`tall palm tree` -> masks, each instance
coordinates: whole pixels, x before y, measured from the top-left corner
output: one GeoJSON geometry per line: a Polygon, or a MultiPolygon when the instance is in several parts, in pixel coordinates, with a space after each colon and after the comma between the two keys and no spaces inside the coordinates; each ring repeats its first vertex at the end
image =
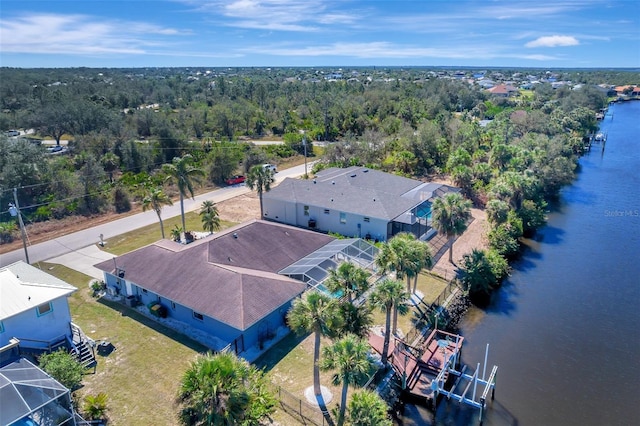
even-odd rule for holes
{"type": "Polygon", "coordinates": [[[391,317],[395,305],[400,313],[408,311],[407,301],[408,299],[408,294],[404,289],[403,283],[400,281],[386,279],[376,285],[371,295],[370,302],[375,307],[386,313],[385,326],[385,332],[383,348],[381,356],[382,362],[385,366],[387,365],[389,345],[391,332],[391,317]]]}
{"type": "Polygon", "coordinates": [[[166,180],[173,181],[177,184],[180,196],[180,201],[182,224],[183,231],[186,231],[184,208],[184,197],[188,192],[192,199],[194,198],[194,183],[198,183],[205,174],[203,170],[193,165],[194,159],[189,153],[181,157],[174,157],[172,163],[163,165],[163,169],[167,176],[166,180]]]}
{"type": "Polygon", "coordinates": [[[256,165],[250,169],[245,182],[246,186],[251,190],[255,189],[258,195],[260,203],[260,217],[264,218],[263,203],[263,197],[262,199],[263,192],[268,192],[271,188],[271,184],[275,181],[273,175],[273,170],[262,166],[263,165],[256,165]]]}
{"type": "Polygon", "coordinates": [[[218,209],[213,201],[207,200],[202,203],[200,212],[201,220],[203,225],[203,229],[211,233],[220,229],[220,219],[218,209]]]}
{"type": "Polygon", "coordinates": [[[165,235],[161,213],[163,206],[173,205],[172,201],[163,190],[161,187],[156,187],[148,190],[142,201],[142,206],[143,212],[152,209],[156,212],[160,223],[162,239],[164,239],[165,235]]]}
{"type": "Polygon", "coordinates": [[[343,262],[336,268],[329,270],[329,275],[323,284],[333,293],[341,291],[346,296],[349,303],[361,296],[369,287],[368,279],[371,274],[364,269],[350,262],[343,262]]]}
{"type": "Polygon", "coordinates": [[[412,263],[412,257],[411,236],[406,233],[399,233],[384,244],[382,246],[375,260],[377,266],[381,269],[382,273],[394,272],[397,279],[400,280],[407,278],[407,286],[410,291],[410,277],[414,266],[412,263]]]}
{"type": "MultiPolygon", "coordinates": [[[[460,235],[466,230],[468,221],[471,217],[471,202],[463,198],[461,194],[457,193],[450,193],[441,198],[436,198],[432,206],[432,220],[435,227],[438,231],[445,234],[449,240],[456,236],[460,235]]],[[[450,241],[449,254],[449,262],[453,264],[453,241],[450,241]]]]}
{"type": "Polygon", "coordinates": [[[362,340],[352,335],[347,335],[336,342],[332,345],[323,349],[322,370],[336,370],[332,379],[334,385],[342,384],[341,399],[337,425],[340,426],[344,424],[344,418],[347,402],[348,386],[351,384],[357,384],[361,382],[372,368],[372,362],[368,357],[369,345],[362,340]]]}
{"type": "Polygon", "coordinates": [[[297,333],[314,333],[314,354],[313,369],[314,393],[317,397],[321,397],[320,378],[320,372],[319,367],[321,336],[334,336],[341,326],[341,317],[336,299],[313,290],[307,292],[304,296],[294,301],[293,305],[287,315],[288,322],[292,329],[297,333]]]}
{"type": "Polygon", "coordinates": [[[380,397],[378,393],[367,389],[362,389],[353,393],[349,404],[348,418],[350,426],[392,426],[392,422],[387,413],[388,407],[385,401],[380,397]]]}
{"type": "Polygon", "coordinates": [[[429,268],[432,266],[432,257],[430,249],[427,243],[416,239],[415,235],[404,232],[396,235],[393,240],[403,240],[393,242],[392,246],[399,247],[395,250],[402,259],[398,259],[401,270],[402,268],[407,280],[407,292],[411,293],[411,279],[414,279],[414,292],[417,285],[417,277],[424,267],[429,268]]]}
{"type": "Polygon", "coordinates": [[[226,352],[201,356],[191,363],[189,367],[184,373],[181,380],[177,398],[181,408],[179,416],[181,423],[185,425],[220,425],[257,424],[271,413],[275,406],[275,398],[267,389],[263,373],[243,360],[238,358],[235,354],[226,352]]]}

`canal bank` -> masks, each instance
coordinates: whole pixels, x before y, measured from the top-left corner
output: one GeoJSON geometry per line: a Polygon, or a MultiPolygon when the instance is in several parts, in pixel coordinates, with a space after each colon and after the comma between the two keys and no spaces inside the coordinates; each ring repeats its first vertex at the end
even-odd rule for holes
{"type": "MultiPolygon", "coordinates": [[[[486,343],[490,343],[489,364],[499,366],[495,400],[486,414],[484,425],[640,425],[640,406],[637,395],[640,388],[640,317],[637,306],[640,299],[640,207],[639,202],[640,172],[640,101],[611,105],[616,120],[602,120],[601,129],[609,135],[605,151],[594,150],[580,159],[580,170],[574,183],[563,190],[558,204],[549,215],[547,225],[539,231],[534,239],[526,241],[526,249],[521,259],[514,263],[511,276],[494,296],[491,305],[484,310],[472,308],[459,326],[466,342],[461,361],[471,366],[483,360],[486,343]]],[[[477,412],[450,402],[441,405],[434,419],[428,411],[416,406],[407,406],[403,425],[444,424],[477,424],[477,412]]]]}

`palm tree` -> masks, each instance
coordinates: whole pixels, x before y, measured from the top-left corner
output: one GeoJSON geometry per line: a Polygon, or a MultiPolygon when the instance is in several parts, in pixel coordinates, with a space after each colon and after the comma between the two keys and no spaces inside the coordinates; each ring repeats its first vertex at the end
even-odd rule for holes
{"type": "Polygon", "coordinates": [[[251,190],[255,189],[258,195],[260,203],[260,218],[264,217],[263,204],[263,200],[262,196],[263,192],[268,192],[271,188],[271,184],[275,181],[273,175],[273,170],[261,165],[256,165],[251,168],[247,176],[245,183],[247,187],[251,190]]]}
{"type": "Polygon", "coordinates": [[[404,232],[396,235],[394,239],[403,241],[394,241],[391,248],[395,247],[396,253],[402,258],[398,260],[401,269],[403,270],[407,280],[407,292],[411,293],[411,279],[414,279],[414,292],[417,286],[417,277],[424,267],[429,268],[432,266],[432,257],[430,249],[427,243],[416,239],[415,235],[404,232]]]}
{"type": "Polygon", "coordinates": [[[208,354],[199,357],[193,361],[183,375],[181,380],[177,399],[181,406],[179,417],[182,424],[187,425],[221,425],[258,424],[273,411],[275,404],[275,398],[267,389],[267,385],[262,372],[240,359],[233,353],[224,352],[216,354],[208,354]]]}
{"type": "Polygon", "coordinates": [[[361,382],[372,368],[372,362],[368,357],[369,345],[362,340],[352,335],[347,335],[330,346],[324,348],[323,353],[322,370],[337,370],[334,374],[332,379],[334,385],[342,384],[340,408],[337,424],[339,426],[343,425],[347,401],[348,387],[351,384],[357,384],[361,382]]]}
{"type": "MultiPolygon", "coordinates": [[[[454,236],[460,236],[467,228],[467,222],[471,217],[471,202],[465,199],[458,193],[450,193],[441,198],[437,198],[434,202],[432,208],[432,217],[433,223],[438,232],[444,233],[450,241],[454,236]]],[[[453,241],[451,241],[449,249],[449,262],[453,264],[453,241]]]]}
{"type": "Polygon", "coordinates": [[[202,203],[201,208],[199,215],[200,215],[204,230],[211,233],[220,229],[220,221],[219,214],[218,210],[213,201],[207,200],[202,203]]]}
{"type": "Polygon", "coordinates": [[[179,225],[174,225],[174,227],[171,231],[171,237],[173,241],[180,242],[182,237],[183,229],[178,226],[179,225]]]}
{"type": "Polygon", "coordinates": [[[313,365],[314,393],[317,397],[321,397],[320,378],[320,374],[319,365],[321,336],[334,336],[341,325],[341,317],[336,300],[331,297],[316,291],[309,291],[302,298],[295,300],[287,315],[288,323],[297,334],[314,332],[314,360],[313,365]]]}
{"type": "Polygon", "coordinates": [[[381,353],[382,363],[387,366],[388,353],[391,330],[391,316],[395,306],[400,313],[408,311],[407,301],[408,299],[408,293],[404,290],[402,282],[395,280],[386,279],[376,285],[371,295],[370,302],[375,307],[386,313],[385,328],[385,334],[382,355],[381,353]]]}
{"type": "Polygon", "coordinates": [[[400,280],[407,278],[407,286],[410,292],[410,278],[413,266],[411,252],[411,236],[406,233],[399,233],[382,246],[375,261],[377,266],[381,268],[382,273],[390,272],[395,272],[395,277],[400,280]]]}
{"type": "Polygon", "coordinates": [[[366,302],[357,306],[347,301],[341,301],[339,305],[343,324],[343,326],[338,335],[342,336],[348,334],[353,334],[359,337],[364,338],[369,334],[369,330],[373,323],[372,307],[366,302]]]}
{"type": "Polygon", "coordinates": [[[148,190],[148,192],[142,201],[142,206],[143,212],[152,209],[156,212],[160,223],[162,239],[166,238],[165,237],[164,229],[161,215],[161,211],[164,206],[169,205],[173,205],[172,201],[163,190],[161,187],[155,187],[148,190]]]}
{"type": "Polygon", "coordinates": [[[387,413],[388,407],[385,401],[381,398],[377,392],[371,391],[366,389],[362,389],[353,393],[349,405],[348,418],[350,426],[392,426],[392,422],[387,413]]]}
{"type": "Polygon", "coordinates": [[[192,164],[194,160],[190,154],[187,154],[182,157],[174,157],[172,163],[163,165],[163,170],[167,175],[166,180],[175,181],[178,187],[180,197],[180,201],[182,224],[183,231],[186,231],[184,208],[184,197],[188,192],[193,200],[194,196],[194,191],[193,187],[194,183],[198,183],[204,175],[204,171],[192,164]]]}
{"type": "Polygon", "coordinates": [[[338,268],[330,269],[327,279],[324,281],[324,285],[333,293],[341,291],[346,296],[349,303],[361,296],[369,287],[368,279],[371,274],[364,269],[350,262],[343,262],[338,268]]]}

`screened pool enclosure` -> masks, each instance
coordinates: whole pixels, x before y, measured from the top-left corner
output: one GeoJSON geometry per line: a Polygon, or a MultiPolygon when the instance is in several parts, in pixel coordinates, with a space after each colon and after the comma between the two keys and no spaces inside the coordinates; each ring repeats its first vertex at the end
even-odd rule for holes
{"type": "Polygon", "coordinates": [[[17,361],[0,368],[0,425],[15,426],[56,426],[63,425],[68,426],[86,424],[74,411],[71,402],[70,391],[35,365],[22,357],[17,361]]]}
{"type": "Polygon", "coordinates": [[[359,238],[352,238],[350,239],[338,239],[331,242],[307,256],[281,270],[279,273],[304,282],[309,286],[327,292],[322,283],[326,278],[330,269],[334,269],[344,262],[350,262],[358,266],[371,271],[375,271],[375,265],[374,261],[378,250],[375,246],[359,238]]]}

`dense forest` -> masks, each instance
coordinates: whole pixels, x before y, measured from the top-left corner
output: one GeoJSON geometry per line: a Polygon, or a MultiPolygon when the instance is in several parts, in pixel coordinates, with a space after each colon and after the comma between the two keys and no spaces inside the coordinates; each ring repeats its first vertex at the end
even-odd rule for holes
{"type": "MultiPolygon", "coordinates": [[[[545,200],[556,196],[561,186],[571,182],[583,144],[583,137],[597,128],[595,112],[606,106],[613,86],[639,82],[640,73],[620,70],[498,70],[403,68],[330,69],[320,68],[273,68],[25,69],[0,68],[0,129],[5,130],[0,138],[0,202],[3,207],[13,201],[15,187],[24,217],[31,223],[77,215],[95,215],[108,211],[125,212],[156,188],[167,188],[163,165],[188,153],[207,177],[203,184],[220,185],[232,174],[248,172],[250,166],[303,154],[303,139],[328,142],[318,167],[362,164],[402,175],[426,179],[433,175],[448,174],[474,204],[485,207],[494,226],[492,243],[503,256],[513,252],[513,239],[532,231],[544,221],[545,200]],[[496,97],[477,83],[489,80],[525,88],[507,97],[496,97]],[[52,152],[41,145],[42,139],[69,141],[64,150],[52,152]],[[257,146],[249,141],[262,138],[284,140],[285,145],[257,146]],[[12,136],[12,129],[21,130],[22,137],[12,136]]],[[[0,212],[0,241],[6,243],[19,236],[14,220],[5,209],[0,212]]]]}

